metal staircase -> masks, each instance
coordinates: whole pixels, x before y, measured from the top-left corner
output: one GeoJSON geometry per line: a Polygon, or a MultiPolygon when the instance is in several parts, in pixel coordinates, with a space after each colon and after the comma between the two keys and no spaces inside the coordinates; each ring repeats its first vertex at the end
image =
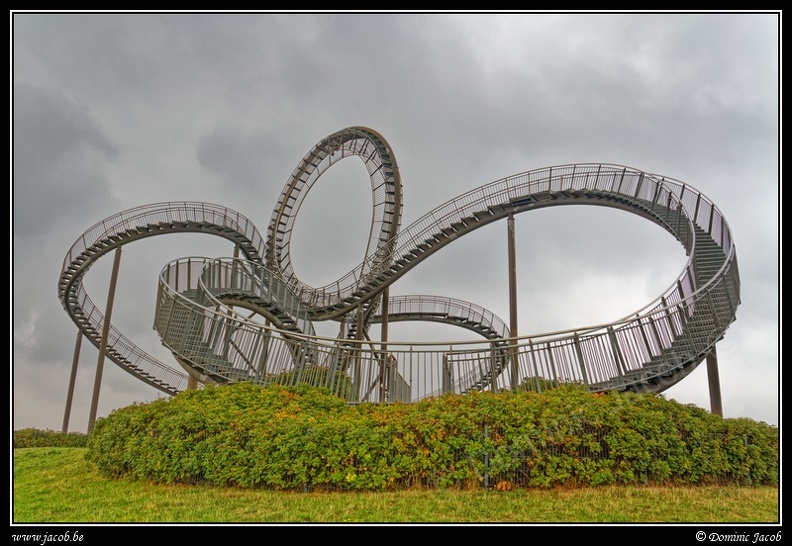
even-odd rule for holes
{"type": "MultiPolygon", "coordinates": [[[[166,266],[161,275],[154,328],[180,364],[212,382],[297,380],[337,385],[342,372],[354,391],[351,402],[407,400],[444,392],[515,388],[528,378],[541,377],[557,382],[583,382],[591,391],[615,390],[662,391],[681,380],[706,358],[734,319],[739,302],[739,275],[731,233],[719,210],[704,196],[685,183],[618,165],[590,164],[563,165],[529,171],[479,187],[432,210],[405,228],[401,228],[401,181],[391,149],[379,134],[366,128],[348,128],[322,140],[302,160],[282,191],[264,240],[250,221],[230,209],[198,203],[166,203],[125,211],[94,226],[79,238],[65,258],[58,285],[60,300],[81,331],[98,347],[104,317],[83,291],[81,277],[96,260],[116,248],[150,236],[178,232],[200,232],[224,237],[237,245],[245,259],[179,259],[166,266]],[[689,259],[676,281],[654,301],[629,316],[605,324],[512,338],[504,322],[481,306],[437,296],[391,296],[383,309],[378,298],[396,281],[439,250],[480,227],[546,206],[593,205],[627,210],[661,226],[680,242],[689,259]],[[353,156],[363,161],[370,175],[375,212],[364,260],[347,275],[321,288],[302,284],[291,267],[289,247],[296,213],[312,184],[338,160],[353,156]],[[411,342],[370,342],[357,329],[384,321],[440,321],[472,331],[483,339],[432,350],[411,342]],[[329,319],[352,325],[348,337],[336,339],[316,336],[312,324],[329,319]],[[269,321],[263,324],[233,311],[242,306],[269,321]],[[351,319],[357,313],[366,318],[362,324],[351,319]]],[[[170,395],[183,389],[184,374],[152,358],[112,329],[106,356],[127,371],[170,395]]]]}

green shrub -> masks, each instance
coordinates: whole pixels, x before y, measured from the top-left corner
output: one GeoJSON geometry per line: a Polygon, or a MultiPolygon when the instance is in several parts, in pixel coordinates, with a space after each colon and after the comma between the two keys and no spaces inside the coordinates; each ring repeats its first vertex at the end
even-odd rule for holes
{"type": "Polygon", "coordinates": [[[614,393],[592,394],[575,384],[546,390],[442,396],[411,403],[349,405],[326,388],[239,383],[184,392],[172,398],[123,408],[98,421],[88,441],[87,456],[106,477],[126,476],[166,483],[209,483],[228,486],[303,489],[385,490],[412,487],[467,488],[502,483],[539,487],[656,483],[706,484],[714,481],[747,484],[779,484],[778,428],[746,419],[723,419],[698,408],[682,405],[655,394],[614,393]]]}
{"type": "Polygon", "coordinates": [[[86,447],[89,435],[75,432],[65,433],[46,429],[27,428],[13,431],[13,448],[41,447],[86,447]]]}

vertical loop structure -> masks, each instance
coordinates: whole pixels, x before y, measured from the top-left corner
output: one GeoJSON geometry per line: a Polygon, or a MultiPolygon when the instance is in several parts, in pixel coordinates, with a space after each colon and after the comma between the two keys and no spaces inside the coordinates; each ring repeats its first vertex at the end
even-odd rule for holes
{"type": "Polygon", "coordinates": [[[321,140],[305,155],[284,186],[263,237],[248,218],[223,206],[191,202],[168,202],[130,209],[107,218],[82,233],[66,254],[58,281],[58,297],[69,315],[87,339],[99,348],[105,337],[107,358],[142,381],[170,395],[184,390],[189,375],[203,383],[253,382],[323,386],[352,403],[411,401],[448,392],[533,388],[552,383],[579,382],[592,391],[623,390],[660,392],[679,382],[711,354],[735,318],[740,301],[740,280],[731,229],[715,204],[687,183],[625,166],[608,164],[566,164],[531,170],[486,184],[436,207],[402,229],[402,183],[394,153],[382,135],[365,127],[348,127],[321,140]],[[680,243],[688,259],[676,280],[652,302],[630,314],[603,324],[513,337],[503,319],[479,304],[437,295],[380,297],[399,279],[441,249],[482,226],[546,207],[583,204],[626,210],[662,227],[680,243]],[[177,258],[164,266],[159,277],[153,324],[162,344],[171,351],[179,367],[157,360],[110,325],[84,289],[83,276],[94,263],[112,250],[148,237],[178,232],[205,233],[232,241],[242,256],[177,258]],[[299,209],[316,181],[337,162],[351,156],[364,162],[371,183],[373,210],[371,228],[361,263],[347,274],[326,286],[312,287],[300,281],[291,262],[291,235],[299,209]],[[472,340],[425,342],[370,340],[369,327],[389,321],[428,321],[456,325],[477,335],[472,340]],[[317,336],[313,325],[324,320],[343,324],[337,338],[317,336]]]}

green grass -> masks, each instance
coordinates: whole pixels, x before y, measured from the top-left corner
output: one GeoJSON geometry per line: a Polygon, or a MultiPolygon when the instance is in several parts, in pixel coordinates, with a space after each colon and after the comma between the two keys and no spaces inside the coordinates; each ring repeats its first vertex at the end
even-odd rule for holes
{"type": "Polygon", "coordinates": [[[549,490],[411,491],[372,493],[308,493],[197,486],[158,485],[125,479],[113,480],[102,478],[93,465],[84,460],[86,448],[26,448],[13,450],[13,523],[304,523],[531,523],[779,523],[779,489],[775,487],[611,487],[549,490]]]}

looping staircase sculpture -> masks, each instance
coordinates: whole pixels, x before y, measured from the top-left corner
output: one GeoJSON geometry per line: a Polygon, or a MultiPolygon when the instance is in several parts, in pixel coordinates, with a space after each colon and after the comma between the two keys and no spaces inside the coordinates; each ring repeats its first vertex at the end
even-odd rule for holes
{"type": "Polygon", "coordinates": [[[619,165],[573,164],[537,169],[501,179],[464,194],[428,212],[406,228],[401,228],[402,185],[394,154],[383,136],[365,127],[350,127],[324,138],[301,160],[281,193],[263,238],[251,221],[229,208],[198,202],[170,202],[129,209],[99,222],[80,236],[66,254],[58,283],[58,298],[83,335],[99,348],[105,334],[106,357],[139,379],[170,395],[186,389],[191,377],[196,383],[258,382],[325,386],[351,403],[411,401],[448,392],[529,388],[547,381],[583,383],[590,391],[621,390],[661,392],[683,379],[709,355],[735,318],[740,299],[739,273],[731,231],[717,207],[698,191],[683,182],[619,165]],[[439,296],[389,296],[389,286],[440,249],[482,226],[540,208],[574,204],[605,206],[626,210],[661,226],[680,242],[689,259],[675,282],[654,301],[630,315],[610,323],[511,338],[507,323],[480,305],[439,296]],[[166,265],[159,276],[154,328],[181,367],[174,367],[152,357],[109,324],[83,288],[83,276],[98,259],[122,246],[148,237],[179,232],[206,233],[233,241],[241,256],[233,258],[180,258],[166,265]],[[326,287],[310,287],[298,279],[290,259],[291,234],[298,210],[313,185],[336,161],[353,156],[364,162],[371,181],[374,210],[369,240],[362,263],[326,287]],[[481,338],[467,342],[411,343],[369,339],[369,326],[407,320],[440,322],[468,329],[481,338]],[[337,338],[316,336],[314,323],[331,320],[340,324],[337,338]]]}

